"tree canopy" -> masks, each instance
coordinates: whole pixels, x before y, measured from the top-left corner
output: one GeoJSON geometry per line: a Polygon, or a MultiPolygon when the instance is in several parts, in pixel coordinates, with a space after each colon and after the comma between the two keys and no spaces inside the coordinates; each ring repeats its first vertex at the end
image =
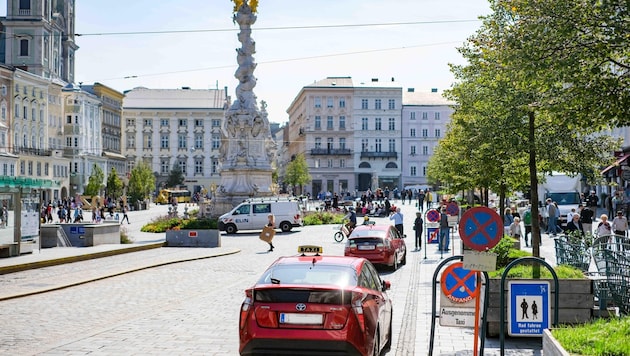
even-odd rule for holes
{"type": "Polygon", "coordinates": [[[308,166],[305,158],[303,154],[298,154],[292,161],[288,163],[285,172],[285,178],[284,176],[285,183],[291,184],[295,187],[299,186],[302,187],[306,184],[311,181],[311,177],[308,170],[308,166]]]}
{"type": "Polygon", "coordinates": [[[184,182],[185,178],[185,177],[182,171],[179,166],[175,164],[169,173],[166,183],[166,186],[170,188],[175,188],[179,186],[184,182]]]}
{"type": "Polygon", "coordinates": [[[121,197],[123,193],[123,183],[114,167],[112,167],[109,175],[107,179],[107,184],[106,188],[107,192],[107,195],[113,199],[117,199],[121,197]]]}
{"type": "Polygon", "coordinates": [[[96,164],[93,165],[92,174],[89,176],[88,183],[85,188],[84,194],[88,196],[96,196],[100,195],[101,190],[104,186],[103,182],[105,178],[103,170],[96,164]]]}
{"type": "MultiPolygon", "coordinates": [[[[593,183],[594,172],[611,157],[612,150],[619,148],[619,143],[598,132],[629,123],[630,118],[628,100],[628,5],[577,0],[491,0],[492,13],[484,18],[482,26],[459,50],[469,64],[450,67],[458,82],[445,94],[457,104],[445,138],[441,140],[428,167],[429,178],[457,190],[484,187],[502,193],[532,187],[532,213],[537,215],[537,186],[539,178],[545,172],[557,171],[590,175],[593,183]]],[[[534,233],[539,232],[536,219],[534,233]]]]}
{"type": "Polygon", "coordinates": [[[139,161],[137,165],[132,170],[130,174],[128,193],[132,203],[146,199],[150,197],[151,193],[155,188],[155,178],[149,165],[143,161],[139,161]]]}

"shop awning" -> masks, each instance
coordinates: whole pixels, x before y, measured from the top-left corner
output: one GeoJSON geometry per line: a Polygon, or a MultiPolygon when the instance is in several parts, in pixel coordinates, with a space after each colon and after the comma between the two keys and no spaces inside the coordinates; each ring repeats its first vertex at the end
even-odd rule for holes
{"type": "Polygon", "coordinates": [[[613,169],[613,168],[618,167],[629,158],[630,158],[630,153],[626,153],[620,157],[612,164],[603,170],[601,172],[602,175],[606,174],[608,172],[613,169]]]}

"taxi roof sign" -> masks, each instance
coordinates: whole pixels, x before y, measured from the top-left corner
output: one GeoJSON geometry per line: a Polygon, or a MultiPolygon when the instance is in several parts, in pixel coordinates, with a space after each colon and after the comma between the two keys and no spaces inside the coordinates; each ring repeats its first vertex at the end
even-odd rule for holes
{"type": "Polygon", "coordinates": [[[318,255],[323,253],[323,249],[321,246],[307,245],[301,245],[303,246],[298,246],[298,253],[304,254],[309,253],[314,253],[318,255]]]}

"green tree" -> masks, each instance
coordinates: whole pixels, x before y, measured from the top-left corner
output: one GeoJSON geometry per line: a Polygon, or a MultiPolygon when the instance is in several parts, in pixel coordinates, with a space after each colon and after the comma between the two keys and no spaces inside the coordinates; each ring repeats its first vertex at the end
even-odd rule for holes
{"type": "Polygon", "coordinates": [[[175,188],[179,186],[184,182],[185,178],[185,177],[182,171],[179,166],[175,164],[169,173],[166,183],[166,186],[170,188],[175,188]]]}
{"type": "MultiPolygon", "coordinates": [[[[609,123],[629,118],[627,77],[620,74],[628,72],[628,39],[618,35],[607,34],[607,24],[614,22],[620,10],[595,2],[559,0],[500,0],[491,2],[492,13],[483,19],[483,25],[460,50],[469,65],[451,67],[458,81],[447,94],[457,105],[452,127],[461,137],[451,138],[450,142],[440,143],[435,160],[442,163],[466,158],[468,163],[476,166],[466,180],[459,178],[466,171],[457,165],[454,173],[445,174],[437,171],[436,164],[430,164],[429,170],[434,176],[470,184],[471,180],[501,192],[531,186],[532,215],[538,216],[537,184],[544,172],[557,171],[572,173],[596,171],[618,145],[607,137],[594,133],[611,127],[609,123]],[[597,44],[613,38],[617,41],[625,41],[625,49],[615,45],[597,44]],[[608,93],[624,90],[613,101],[608,93]],[[456,143],[457,152],[446,151],[456,143]],[[600,22],[592,21],[594,15],[600,22]]],[[[534,255],[539,257],[539,220],[533,219],[532,230],[534,237],[534,255]]],[[[609,26],[615,28],[625,26],[618,24],[609,26]]],[[[627,14],[627,8],[621,11],[627,14]]]]}
{"type": "Polygon", "coordinates": [[[128,194],[130,197],[132,204],[139,201],[149,198],[155,186],[155,178],[150,167],[147,163],[140,161],[132,170],[130,174],[128,190],[128,194]]]}
{"type": "Polygon", "coordinates": [[[116,200],[122,196],[123,192],[123,183],[114,167],[112,167],[109,175],[107,179],[107,183],[106,190],[107,188],[107,193],[111,198],[116,200]]]}
{"type": "Polygon", "coordinates": [[[102,169],[96,164],[93,165],[92,174],[89,176],[88,183],[85,188],[84,194],[88,196],[99,196],[102,188],[105,187],[103,183],[105,179],[104,173],[102,169]]]}
{"type": "Polygon", "coordinates": [[[295,187],[301,187],[300,192],[293,191],[296,195],[302,191],[302,187],[312,179],[309,173],[308,166],[305,158],[303,154],[297,154],[292,160],[286,167],[284,182],[292,185],[295,187]]]}

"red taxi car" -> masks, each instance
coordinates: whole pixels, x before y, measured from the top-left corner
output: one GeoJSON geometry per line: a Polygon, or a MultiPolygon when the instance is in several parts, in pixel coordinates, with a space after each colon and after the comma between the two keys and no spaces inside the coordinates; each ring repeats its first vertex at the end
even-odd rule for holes
{"type": "Polygon", "coordinates": [[[344,251],[344,256],[363,257],[375,264],[390,266],[394,270],[398,269],[399,265],[406,265],[406,245],[403,238],[394,226],[387,224],[375,224],[371,225],[357,225],[348,238],[344,251]]]}
{"type": "Polygon", "coordinates": [[[239,326],[239,355],[313,355],[334,354],[378,356],[384,350],[390,350],[392,339],[392,303],[386,292],[392,285],[387,281],[383,281],[372,264],[367,259],[341,256],[321,256],[321,246],[301,246],[298,250],[302,255],[279,258],[266,270],[255,285],[245,291],[245,299],[241,306],[239,326]]]}

